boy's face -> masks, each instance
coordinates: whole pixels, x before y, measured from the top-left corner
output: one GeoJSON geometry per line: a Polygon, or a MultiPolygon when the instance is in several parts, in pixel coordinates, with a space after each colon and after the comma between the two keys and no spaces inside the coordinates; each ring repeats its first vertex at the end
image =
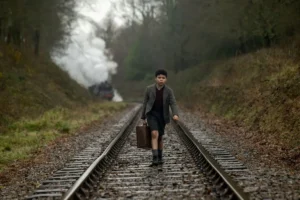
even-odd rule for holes
{"type": "Polygon", "coordinates": [[[167,79],[168,78],[164,75],[158,75],[155,79],[156,83],[160,86],[162,86],[166,83],[167,79]]]}

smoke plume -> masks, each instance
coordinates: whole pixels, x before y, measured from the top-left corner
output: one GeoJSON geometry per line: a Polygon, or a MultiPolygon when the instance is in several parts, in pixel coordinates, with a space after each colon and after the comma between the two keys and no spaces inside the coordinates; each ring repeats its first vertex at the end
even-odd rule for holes
{"type": "MultiPolygon", "coordinates": [[[[52,58],[62,69],[68,72],[71,77],[83,86],[87,88],[90,86],[110,79],[111,75],[116,73],[117,69],[117,63],[115,63],[106,48],[104,40],[97,36],[97,32],[101,26],[102,21],[108,11],[110,6],[110,2],[106,0],[93,0],[85,1],[81,0],[77,5],[76,10],[78,16],[71,26],[71,32],[68,37],[64,39],[65,47],[62,54],[54,52],[52,58]]],[[[115,101],[121,101],[122,99],[115,90],[115,101]]]]}

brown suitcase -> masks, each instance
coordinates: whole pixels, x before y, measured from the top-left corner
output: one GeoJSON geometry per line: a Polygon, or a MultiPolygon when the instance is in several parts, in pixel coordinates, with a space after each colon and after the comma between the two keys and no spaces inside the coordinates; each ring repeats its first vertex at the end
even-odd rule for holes
{"type": "Polygon", "coordinates": [[[150,149],[152,148],[151,141],[151,132],[150,127],[146,125],[141,125],[143,126],[136,126],[136,134],[137,144],[137,148],[150,149]]]}

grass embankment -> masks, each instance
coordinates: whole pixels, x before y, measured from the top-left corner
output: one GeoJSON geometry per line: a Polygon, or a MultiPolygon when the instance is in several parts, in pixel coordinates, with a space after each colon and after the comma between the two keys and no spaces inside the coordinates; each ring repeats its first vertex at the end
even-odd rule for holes
{"type": "Polygon", "coordinates": [[[31,117],[35,117],[48,110],[57,106],[68,107],[73,107],[77,105],[85,105],[88,100],[92,100],[87,90],[82,87],[68,76],[68,74],[64,72],[54,64],[49,57],[45,55],[35,56],[28,51],[19,49],[12,46],[8,46],[4,44],[0,44],[0,133],[5,131],[7,125],[25,116],[31,117]]]}
{"type": "MultiPolygon", "coordinates": [[[[268,145],[274,147],[272,152],[276,154],[282,150],[286,160],[300,160],[300,68],[300,38],[292,38],[292,40],[283,45],[279,45],[275,47],[267,49],[262,49],[255,52],[243,55],[237,56],[233,58],[210,62],[189,68],[176,74],[169,72],[168,84],[174,89],[176,97],[181,104],[192,110],[208,113],[244,128],[246,132],[255,132],[255,140],[266,146],[268,145]]],[[[136,96],[141,100],[145,87],[148,83],[145,81],[142,83],[128,82],[127,85],[120,85],[119,90],[127,94],[127,99],[136,96]],[[135,86],[135,91],[129,88],[135,86]]]]}
{"type": "Polygon", "coordinates": [[[77,129],[94,121],[100,121],[106,117],[125,107],[125,103],[108,103],[94,102],[86,89],[82,87],[68,76],[68,74],[56,66],[47,55],[42,54],[37,57],[28,51],[1,43],[0,46],[0,170],[14,161],[30,157],[36,151],[56,138],[62,136],[76,132],[77,129]]]}
{"type": "Polygon", "coordinates": [[[72,109],[62,108],[61,107],[49,110],[39,117],[32,119],[24,118],[8,126],[6,133],[0,135],[0,150],[1,154],[0,161],[0,171],[7,165],[17,160],[24,159],[29,157],[41,148],[57,138],[68,135],[73,135],[80,128],[88,125],[94,122],[100,123],[104,119],[125,108],[127,104],[123,103],[107,102],[103,102],[101,103],[94,103],[88,106],[84,106],[72,109]]]}
{"type": "Polygon", "coordinates": [[[248,131],[256,131],[265,144],[279,145],[280,149],[290,151],[292,159],[299,159],[300,155],[300,68],[300,40],[294,41],[290,46],[263,49],[256,52],[226,60],[210,63],[207,72],[199,69],[208,67],[197,66],[174,76],[172,84],[178,96],[183,104],[194,110],[200,109],[213,114],[222,118],[243,126],[248,131]],[[174,82],[184,82],[185,88],[174,82]]]}

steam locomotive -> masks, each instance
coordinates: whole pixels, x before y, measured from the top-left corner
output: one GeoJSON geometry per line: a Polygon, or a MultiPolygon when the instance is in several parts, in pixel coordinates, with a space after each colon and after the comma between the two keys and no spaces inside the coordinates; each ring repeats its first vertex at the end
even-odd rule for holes
{"type": "Polygon", "coordinates": [[[111,101],[113,99],[114,95],[114,89],[110,83],[106,81],[104,82],[90,86],[89,89],[90,93],[94,96],[111,101]]]}

